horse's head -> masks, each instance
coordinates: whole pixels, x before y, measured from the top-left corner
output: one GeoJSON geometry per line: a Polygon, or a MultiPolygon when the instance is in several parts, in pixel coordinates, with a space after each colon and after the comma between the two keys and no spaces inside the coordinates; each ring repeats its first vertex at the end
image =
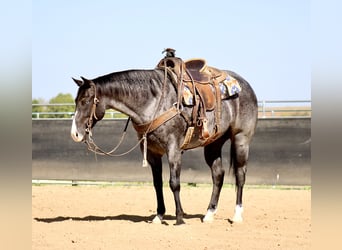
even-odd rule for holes
{"type": "Polygon", "coordinates": [[[71,136],[75,142],[82,142],[85,138],[85,134],[90,132],[91,128],[96,124],[96,122],[102,119],[105,113],[105,107],[101,103],[97,95],[96,86],[94,82],[85,78],[81,77],[82,80],[73,79],[79,87],[75,101],[76,106],[75,113],[72,124],[71,132],[71,136]]]}

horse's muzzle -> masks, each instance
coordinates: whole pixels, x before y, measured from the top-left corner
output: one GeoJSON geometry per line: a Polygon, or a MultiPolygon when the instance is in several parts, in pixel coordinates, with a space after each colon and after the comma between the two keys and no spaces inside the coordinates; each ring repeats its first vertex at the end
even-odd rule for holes
{"type": "Polygon", "coordinates": [[[79,142],[83,141],[84,137],[84,136],[76,132],[75,133],[71,132],[71,136],[72,138],[75,142],[79,142]]]}
{"type": "Polygon", "coordinates": [[[84,135],[78,132],[77,125],[76,127],[75,116],[72,123],[71,132],[71,136],[72,138],[75,142],[79,142],[83,141],[84,137],[84,135]]]}

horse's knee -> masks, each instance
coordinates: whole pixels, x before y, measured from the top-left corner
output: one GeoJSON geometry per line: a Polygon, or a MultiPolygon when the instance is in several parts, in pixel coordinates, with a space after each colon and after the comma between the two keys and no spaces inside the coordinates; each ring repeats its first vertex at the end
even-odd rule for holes
{"type": "Polygon", "coordinates": [[[180,182],[179,178],[173,178],[171,177],[169,181],[169,185],[173,193],[174,192],[179,191],[180,189],[180,182]]]}
{"type": "Polygon", "coordinates": [[[180,164],[172,164],[174,165],[170,165],[170,174],[169,185],[171,189],[173,192],[181,190],[180,189],[180,164]]]}

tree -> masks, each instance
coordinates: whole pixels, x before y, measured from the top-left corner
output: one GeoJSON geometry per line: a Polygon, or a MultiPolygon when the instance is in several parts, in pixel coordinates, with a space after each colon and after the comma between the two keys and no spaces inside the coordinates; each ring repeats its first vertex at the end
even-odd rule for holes
{"type": "Polygon", "coordinates": [[[33,106],[32,104],[32,118],[37,118],[37,113],[45,112],[46,110],[46,106],[41,105],[37,106],[33,104],[43,104],[44,102],[44,100],[42,99],[33,99],[32,102],[33,106]]]}
{"type": "Polygon", "coordinates": [[[74,102],[73,98],[71,94],[66,94],[60,93],[55,97],[50,99],[49,104],[68,104],[66,105],[52,105],[48,106],[48,111],[54,113],[61,113],[59,114],[53,114],[49,115],[52,117],[59,118],[70,118],[73,113],[75,108],[74,106],[74,102]]]}

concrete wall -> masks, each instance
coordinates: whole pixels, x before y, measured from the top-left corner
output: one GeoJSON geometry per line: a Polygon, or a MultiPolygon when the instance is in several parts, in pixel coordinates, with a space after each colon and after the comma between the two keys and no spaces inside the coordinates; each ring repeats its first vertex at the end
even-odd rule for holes
{"type": "MultiPolygon", "coordinates": [[[[150,168],[142,168],[142,156],[138,147],[129,154],[121,157],[95,156],[92,152],[88,152],[85,144],[73,142],[70,136],[71,120],[32,120],[32,179],[94,180],[113,181],[152,181],[150,168]]],[[[259,120],[256,134],[251,145],[250,156],[246,183],[251,184],[280,184],[307,185],[311,184],[311,168],[310,164],[311,154],[311,119],[305,118],[294,118],[290,119],[263,119],[259,120]]],[[[184,153],[181,182],[202,182],[207,183],[211,182],[210,172],[204,160],[202,147],[184,153]]],[[[118,143],[125,125],[125,120],[103,120],[97,124],[93,132],[94,141],[108,151],[118,143]]],[[[125,152],[137,143],[137,138],[134,130],[130,124],[124,143],[118,153],[125,152]]],[[[228,141],[224,147],[223,163],[228,173],[230,144],[228,141]]],[[[169,172],[167,162],[164,158],[163,174],[165,181],[168,181],[169,172]]],[[[225,177],[225,183],[235,183],[231,173],[225,177]]]]}

